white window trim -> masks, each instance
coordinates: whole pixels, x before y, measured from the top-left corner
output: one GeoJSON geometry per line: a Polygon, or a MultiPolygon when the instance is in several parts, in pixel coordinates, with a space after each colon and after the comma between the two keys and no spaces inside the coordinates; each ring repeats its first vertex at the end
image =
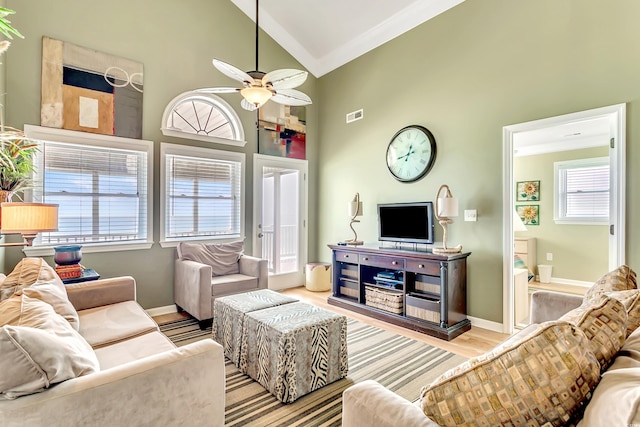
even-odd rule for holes
{"type": "MultiPolygon", "coordinates": [[[[149,187],[147,193],[147,242],[138,241],[129,243],[125,242],[109,243],[83,243],[83,253],[96,253],[148,249],[153,245],[153,161],[154,157],[152,141],[132,139],[114,136],[29,125],[24,125],[25,136],[30,139],[81,145],[85,145],[89,142],[94,146],[129,150],[134,146],[138,149],[147,151],[147,182],[149,187]]],[[[25,247],[23,251],[27,256],[47,256],[54,255],[54,246],[25,247]]]]}
{"type": "Polygon", "coordinates": [[[166,177],[166,155],[177,155],[229,161],[240,162],[241,166],[240,183],[240,234],[237,236],[227,236],[221,237],[209,236],[185,237],[180,239],[183,241],[198,242],[211,241],[215,241],[220,243],[240,240],[245,238],[245,173],[246,157],[244,153],[231,152],[213,149],[166,143],[162,142],[160,150],[160,194],[164,197],[160,202],[160,244],[162,248],[167,248],[176,247],[179,241],[173,239],[169,240],[166,239],[166,201],[164,198],[168,195],[166,177]]]}
{"type": "Polygon", "coordinates": [[[561,219],[559,213],[560,205],[559,176],[560,170],[567,165],[572,165],[581,167],[600,166],[606,164],[610,166],[610,161],[609,157],[596,157],[594,158],[582,159],[554,162],[554,208],[553,206],[554,223],[561,225],[609,225],[609,218],[594,218],[572,219],[561,219]]]}
{"type": "Polygon", "coordinates": [[[186,139],[203,141],[242,147],[246,145],[247,141],[245,139],[244,131],[239,117],[233,108],[224,100],[216,95],[203,93],[194,91],[189,91],[181,94],[172,99],[167,105],[162,116],[161,129],[163,135],[168,136],[186,139]],[[230,123],[237,134],[239,139],[235,140],[185,132],[168,128],[166,126],[167,121],[175,106],[191,99],[202,99],[215,105],[230,117],[230,123]]]}

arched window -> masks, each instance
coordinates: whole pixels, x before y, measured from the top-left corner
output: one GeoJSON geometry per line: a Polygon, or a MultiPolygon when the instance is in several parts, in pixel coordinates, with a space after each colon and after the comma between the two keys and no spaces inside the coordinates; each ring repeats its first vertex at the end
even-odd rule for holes
{"type": "Polygon", "coordinates": [[[163,135],[190,139],[194,139],[238,146],[244,146],[246,143],[242,126],[239,117],[229,104],[218,96],[211,94],[206,94],[190,91],[181,94],[174,98],[166,107],[163,116],[161,128],[163,135]]]}

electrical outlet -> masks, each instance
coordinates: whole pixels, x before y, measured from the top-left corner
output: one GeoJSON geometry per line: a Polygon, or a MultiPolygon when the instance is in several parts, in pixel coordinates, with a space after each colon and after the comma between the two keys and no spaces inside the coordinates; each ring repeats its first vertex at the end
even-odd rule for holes
{"type": "Polygon", "coordinates": [[[464,210],[464,221],[469,221],[476,222],[477,220],[477,210],[473,209],[475,210],[464,210]]]}
{"type": "Polygon", "coordinates": [[[549,261],[553,261],[553,254],[551,253],[546,253],[546,260],[549,261]]]}

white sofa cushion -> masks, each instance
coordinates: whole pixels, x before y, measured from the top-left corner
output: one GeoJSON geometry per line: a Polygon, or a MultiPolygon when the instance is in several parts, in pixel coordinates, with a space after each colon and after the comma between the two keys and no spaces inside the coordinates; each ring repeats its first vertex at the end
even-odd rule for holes
{"type": "Polygon", "coordinates": [[[49,304],[26,295],[12,297],[13,301],[21,300],[21,310],[19,318],[3,326],[0,330],[0,399],[12,399],[24,395],[43,391],[52,385],[69,379],[99,371],[98,361],[92,349],[79,333],[61,316],[57,314],[49,304]]]}
{"type": "Polygon", "coordinates": [[[63,283],[56,280],[42,281],[38,280],[32,285],[17,291],[16,295],[24,294],[31,298],[36,298],[51,305],[55,312],[67,320],[75,330],[79,330],[79,318],[77,312],[69,300],[67,296],[66,290],[63,283]]]}
{"type": "Polygon", "coordinates": [[[94,349],[98,348],[151,332],[159,330],[157,325],[153,320],[140,306],[136,301],[126,301],[118,303],[79,311],[80,327],[79,331],[94,349]]]}
{"type": "Polygon", "coordinates": [[[173,350],[175,346],[167,337],[160,332],[152,332],[133,338],[96,349],[95,352],[99,362],[101,370],[108,369],[144,358],[149,356],[167,351],[173,350]]]}

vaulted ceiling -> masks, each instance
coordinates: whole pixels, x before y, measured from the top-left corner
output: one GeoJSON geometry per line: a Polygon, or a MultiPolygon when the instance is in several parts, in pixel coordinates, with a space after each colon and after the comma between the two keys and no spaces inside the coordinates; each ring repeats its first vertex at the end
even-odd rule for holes
{"type": "MultiPolygon", "coordinates": [[[[319,77],[335,69],[453,7],[465,0],[273,0],[260,0],[259,26],[315,76],[319,77]]],[[[255,0],[230,0],[255,22],[255,0]]]]}

